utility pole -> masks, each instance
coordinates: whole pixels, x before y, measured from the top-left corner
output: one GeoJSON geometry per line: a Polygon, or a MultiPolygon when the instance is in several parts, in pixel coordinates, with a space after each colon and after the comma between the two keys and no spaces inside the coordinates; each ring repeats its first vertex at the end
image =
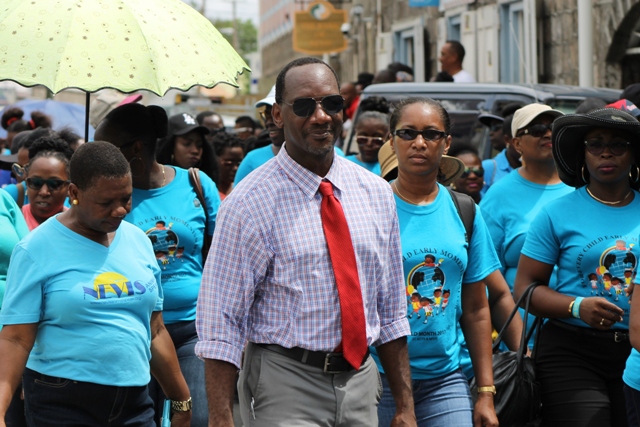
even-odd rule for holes
{"type": "Polygon", "coordinates": [[[232,8],[233,30],[233,46],[236,51],[238,51],[239,47],[238,35],[238,31],[237,16],[236,12],[237,0],[231,0],[232,4],[232,8]]]}

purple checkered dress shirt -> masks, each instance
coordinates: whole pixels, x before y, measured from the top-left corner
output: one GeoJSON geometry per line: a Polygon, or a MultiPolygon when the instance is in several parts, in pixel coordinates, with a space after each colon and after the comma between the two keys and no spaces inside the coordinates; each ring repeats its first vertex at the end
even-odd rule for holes
{"type": "MultiPolygon", "coordinates": [[[[195,352],[202,358],[223,360],[240,367],[242,353],[246,342],[277,344],[287,348],[298,347],[316,351],[333,351],[341,341],[341,318],[338,294],[321,220],[321,195],[318,190],[322,178],[296,163],[287,153],[286,149],[281,149],[277,156],[245,178],[223,202],[219,211],[212,244],[204,272],[197,307],[197,328],[199,339],[195,352]]],[[[352,162],[335,155],[332,166],[325,178],[333,184],[336,196],[342,204],[352,237],[365,308],[367,340],[369,345],[379,345],[409,334],[410,330],[406,317],[406,302],[397,214],[391,188],[385,181],[352,162]]]]}

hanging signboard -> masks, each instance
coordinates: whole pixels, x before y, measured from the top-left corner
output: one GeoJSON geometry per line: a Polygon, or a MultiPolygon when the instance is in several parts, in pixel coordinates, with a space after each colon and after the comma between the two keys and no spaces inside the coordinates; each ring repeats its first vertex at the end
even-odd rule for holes
{"type": "Polygon", "coordinates": [[[439,6],[439,0],[409,0],[409,7],[430,7],[435,6],[435,7],[439,6]]]}
{"type": "Polygon", "coordinates": [[[341,52],[347,48],[347,41],[341,31],[341,27],[347,20],[347,13],[343,10],[335,9],[331,3],[324,1],[319,1],[310,4],[307,10],[303,11],[296,11],[294,16],[293,39],[293,49],[298,52],[315,55],[319,55],[327,53],[341,52]]]}

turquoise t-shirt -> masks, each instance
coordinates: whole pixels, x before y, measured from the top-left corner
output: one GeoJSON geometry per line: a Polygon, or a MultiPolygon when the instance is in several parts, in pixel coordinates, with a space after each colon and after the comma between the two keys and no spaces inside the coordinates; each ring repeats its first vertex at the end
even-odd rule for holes
{"type": "Polygon", "coordinates": [[[574,191],[574,189],[562,183],[551,185],[545,185],[534,183],[522,177],[517,169],[492,185],[488,192],[483,197],[479,205],[484,217],[501,264],[501,271],[512,292],[521,251],[524,244],[526,235],[531,223],[542,208],[549,202],[574,191]]]}
{"type": "Polygon", "coordinates": [[[6,279],[11,253],[18,242],[30,232],[20,209],[8,193],[0,188],[0,305],[4,296],[6,279]]]}
{"type": "Polygon", "coordinates": [[[631,353],[626,363],[625,369],[623,373],[623,380],[625,384],[634,389],[640,392],[640,353],[634,348],[632,348],[631,353]]]}
{"type": "Polygon", "coordinates": [[[26,190],[26,183],[24,180],[23,182],[16,184],[10,184],[2,188],[17,202],[18,200],[18,190],[17,186],[21,185],[23,188],[24,197],[24,201],[23,206],[29,203],[28,196],[26,190]]]}
{"type": "Polygon", "coordinates": [[[381,175],[380,163],[376,162],[370,163],[364,162],[358,159],[357,155],[353,154],[353,155],[346,156],[345,158],[361,166],[373,173],[379,176],[381,175]]]}
{"type": "Polygon", "coordinates": [[[236,173],[234,181],[234,186],[236,185],[250,173],[271,159],[275,157],[272,143],[270,145],[249,151],[240,164],[236,173]]]}
{"type": "MultiPolygon", "coordinates": [[[[446,375],[460,367],[460,347],[457,336],[459,325],[462,284],[480,281],[499,268],[499,262],[480,211],[476,211],[473,233],[469,251],[465,238],[465,229],[449,193],[446,188],[438,184],[439,192],[433,203],[423,206],[408,204],[396,196],[396,202],[400,228],[407,301],[407,315],[412,332],[408,339],[412,378],[416,380],[430,379],[446,375]]],[[[372,354],[382,373],[382,368],[374,348],[372,354]]]]}
{"type": "MultiPolygon", "coordinates": [[[[585,186],[567,195],[547,204],[540,212],[533,222],[522,250],[523,254],[540,262],[558,266],[557,283],[549,286],[562,294],[577,297],[602,297],[624,310],[623,321],[615,323],[612,329],[628,329],[629,303],[624,290],[636,279],[638,257],[640,253],[638,238],[640,231],[640,222],[637,217],[640,207],[640,193],[634,191],[634,199],[629,205],[619,208],[607,206],[595,200],[587,194],[585,186]]],[[[581,327],[590,327],[581,320],[573,318],[557,319],[581,327]]]]}
{"type": "Polygon", "coordinates": [[[36,340],[27,362],[27,367],[45,375],[112,386],[144,386],[150,381],[149,361],[151,357],[150,346],[151,341],[150,320],[153,311],[162,311],[162,288],[159,284],[160,273],[148,238],[135,227],[125,222],[120,225],[110,246],[105,247],[72,231],[52,217],[29,234],[14,249],[9,268],[5,298],[0,315],[0,325],[38,323],[36,340]]]}
{"type": "MultiPolygon", "coordinates": [[[[144,231],[151,241],[162,275],[162,283],[164,294],[164,303],[163,318],[166,324],[194,320],[196,315],[196,305],[203,271],[202,248],[204,240],[205,215],[195,191],[190,183],[187,170],[175,167],[176,174],[175,179],[163,187],[150,190],[133,189],[132,210],[124,219],[144,231]]],[[[208,231],[209,235],[213,235],[218,208],[221,202],[216,185],[206,174],[200,171],[200,178],[209,214],[208,231]]]]}

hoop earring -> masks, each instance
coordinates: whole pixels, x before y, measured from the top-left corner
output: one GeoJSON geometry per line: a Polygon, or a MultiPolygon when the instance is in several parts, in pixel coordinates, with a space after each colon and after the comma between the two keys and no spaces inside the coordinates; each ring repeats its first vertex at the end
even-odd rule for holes
{"type": "Polygon", "coordinates": [[[581,170],[581,174],[583,182],[586,184],[588,183],[585,177],[584,170],[585,166],[583,165],[581,170]]]}
{"type": "Polygon", "coordinates": [[[629,177],[631,181],[632,182],[637,184],[640,178],[640,166],[636,165],[636,177],[634,180],[632,176],[631,169],[629,172],[629,177]]]}
{"type": "Polygon", "coordinates": [[[139,157],[135,157],[129,161],[129,164],[133,179],[134,178],[138,178],[144,175],[146,171],[146,168],[143,160],[139,157]],[[132,165],[135,160],[138,160],[142,166],[142,171],[138,174],[134,174],[133,171],[134,169],[132,165]]]}

